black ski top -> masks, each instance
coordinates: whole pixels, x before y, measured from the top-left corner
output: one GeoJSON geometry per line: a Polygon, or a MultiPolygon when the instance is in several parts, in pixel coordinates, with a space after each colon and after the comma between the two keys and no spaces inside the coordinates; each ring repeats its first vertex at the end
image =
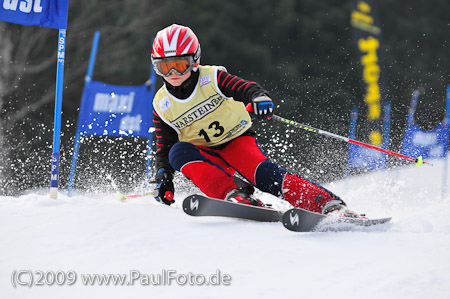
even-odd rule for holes
{"type": "MultiPolygon", "coordinates": [[[[246,105],[253,99],[259,96],[269,95],[260,85],[255,82],[248,81],[231,74],[224,70],[217,71],[217,80],[220,91],[227,97],[232,97],[234,100],[242,102],[246,105]]],[[[170,164],[168,156],[171,148],[175,143],[179,141],[177,132],[162,120],[153,108],[153,121],[156,137],[156,145],[155,162],[157,170],[163,169],[174,174],[174,170],[170,164]]],[[[180,99],[186,99],[191,95],[198,83],[199,77],[199,71],[192,71],[191,75],[182,85],[177,87],[173,86],[164,80],[167,90],[174,96],[180,99]]],[[[243,134],[253,136],[256,134],[251,129],[243,134]]]]}

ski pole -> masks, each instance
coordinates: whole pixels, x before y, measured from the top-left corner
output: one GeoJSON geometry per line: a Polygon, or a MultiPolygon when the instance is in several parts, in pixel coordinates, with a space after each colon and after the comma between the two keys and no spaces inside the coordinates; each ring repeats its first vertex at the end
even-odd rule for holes
{"type": "MultiPolygon", "coordinates": [[[[134,198],[144,197],[149,196],[153,196],[153,193],[151,192],[144,192],[146,193],[136,194],[120,194],[120,200],[122,201],[126,201],[127,199],[134,198]]],[[[151,181],[148,182],[150,183],[157,183],[153,180],[151,181]]]]}
{"type": "Polygon", "coordinates": [[[120,194],[120,200],[125,201],[128,199],[132,198],[136,198],[148,196],[150,196],[153,194],[150,192],[146,193],[140,194],[134,194],[128,195],[124,194],[120,194]]]}
{"type": "MultiPolygon", "coordinates": [[[[284,118],[276,115],[272,115],[272,119],[304,130],[308,132],[315,133],[323,135],[344,141],[349,143],[368,148],[391,155],[395,156],[415,162],[417,166],[424,164],[432,165],[431,163],[423,161],[422,155],[417,158],[411,157],[388,150],[372,145],[332,133],[318,129],[299,123],[295,121],[284,118]]],[[[253,112],[253,108],[251,104],[247,104],[246,108],[248,112],[253,112]]]]}

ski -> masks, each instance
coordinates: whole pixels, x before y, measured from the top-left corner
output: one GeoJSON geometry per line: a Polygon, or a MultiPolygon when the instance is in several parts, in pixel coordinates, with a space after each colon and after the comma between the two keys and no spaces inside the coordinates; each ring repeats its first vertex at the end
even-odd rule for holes
{"type": "Polygon", "coordinates": [[[292,231],[299,232],[326,231],[324,230],[350,230],[356,226],[370,226],[388,223],[392,218],[369,219],[361,217],[341,217],[329,216],[297,208],[293,208],[285,212],[282,217],[282,222],[285,228],[292,231]]]}
{"type": "Polygon", "coordinates": [[[186,214],[193,216],[215,216],[236,218],[264,222],[281,222],[282,212],[276,210],[268,207],[261,207],[248,205],[221,200],[210,198],[202,195],[194,194],[185,198],[183,202],[183,209],[186,214]]]}

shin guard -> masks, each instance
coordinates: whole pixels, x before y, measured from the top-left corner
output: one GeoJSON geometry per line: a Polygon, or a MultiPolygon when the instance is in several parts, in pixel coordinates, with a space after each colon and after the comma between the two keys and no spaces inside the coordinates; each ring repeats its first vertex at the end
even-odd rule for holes
{"type": "Polygon", "coordinates": [[[322,187],[307,180],[292,174],[287,173],[283,181],[283,188],[282,190],[284,198],[296,208],[300,208],[318,213],[322,213],[322,210],[326,203],[335,200],[341,201],[344,206],[345,204],[341,199],[329,191],[322,187]]]}

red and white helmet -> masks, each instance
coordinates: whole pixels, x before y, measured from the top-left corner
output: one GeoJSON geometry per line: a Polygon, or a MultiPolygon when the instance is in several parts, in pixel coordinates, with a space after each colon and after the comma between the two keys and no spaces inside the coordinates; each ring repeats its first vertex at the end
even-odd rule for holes
{"type": "Polygon", "coordinates": [[[199,41],[193,31],[189,28],[181,25],[174,24],[167,27],[158,32],[154,40],[152,50],[152,59],[161,59],[178,56],[192,55],[194,63],[194,69],[198,66],[201,53],[199,41]]]}

